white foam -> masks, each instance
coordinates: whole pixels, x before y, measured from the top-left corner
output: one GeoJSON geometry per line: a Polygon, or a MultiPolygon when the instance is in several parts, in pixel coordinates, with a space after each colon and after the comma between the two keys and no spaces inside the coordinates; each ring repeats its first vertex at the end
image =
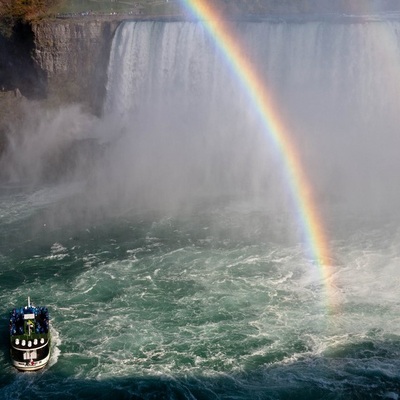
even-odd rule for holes
{"type": "Polygon", "coordinates": [[[60,345],[61,347],[62,340],[61,342],[61,337],[58,331],[54,328],[53,324],[51,324],[50,329],[52,342],[51,343],[51,353],[49,363],[49,367],[50,367],[56,364],[61,354],[60,345]]]}

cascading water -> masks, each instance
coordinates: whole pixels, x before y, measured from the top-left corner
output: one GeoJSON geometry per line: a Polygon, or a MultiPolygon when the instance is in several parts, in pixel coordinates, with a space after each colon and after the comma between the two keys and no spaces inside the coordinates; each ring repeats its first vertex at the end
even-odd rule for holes
{"type": "MultiPolygon", "coordinates": [[[[124,23],[117,31],[110,56],[108,90],[104,111],[123,121],[117,132],[126,131],[128,139],[122,141],[125,151],[117,150],[127,158],[125,168],[132,167],[140,176],[122,182],[129,187],[142,177],[143,170],[150,171],[170,188],[184,196],[191,190],[203,193],[217,188],[224,193],[238,192],[260,197],[265,203],[276,197],[279,204],[285,189],[275,150],[264,128],[259,126],[256,111],[215,44],[199,23],[124,23]]],[[[305,23],[237,23],[236,30],[248,57],[256,65],[277,106],[280,115],[302,155],[306,170],[321,197],[346,203],[346,212],[360,209],[360,201],[369,210],[379,211],[397,200],[397,189],[391,185],[399,121],[396,102],[400,87],[400,54],[397,22],[338,23],[317,21],[305,23]]]]}
{"type": "Polygon", "coordinates": [[[297,211],[293,208],[280,158],[246,92],[226,59],[199,22],[125,22],[117,29],[111,50],[103,118],[95,120],[68,108],[67,119],[75,114],[74,127],[66,124],[62,112],[35,125],[40,143],[31,158],[29,151],[35,142],[31,131],[0,161],[14,182],[2,185],[0,209],[0,300],[3,306],[2,330],[7,331],[7,310],[24,301],[26,295],[49,307],[55,338],[50,368],[37,375],[20,375],[11,370],[5,343],[1,353],[0,398],[97,398],[101,397],[191,399],[348,399],[367,398],[398,399],[400,392],[400,349],[397,265],[400,254],[398,212],[399,189],[398,168],[398,98],[400,91],[400,21],[371,19],[361,20],[234,22],[234,31],[270,93],[286,127],[301,156],[306,173],[317,194],[316,205],[321,211],[332,252],[332,265],[325,279],[305,253],[297,211]],[[54,152],[65,137],[45,138],[54,127],[62,127],[70,136],[84,138],[88,130],[98,143],[96,157],[77,159],[66,179],[41,185],[37,177],[45,169],[44,156],[54,152]],[[339,306],[328,308],[333,296],[339,306]]]}

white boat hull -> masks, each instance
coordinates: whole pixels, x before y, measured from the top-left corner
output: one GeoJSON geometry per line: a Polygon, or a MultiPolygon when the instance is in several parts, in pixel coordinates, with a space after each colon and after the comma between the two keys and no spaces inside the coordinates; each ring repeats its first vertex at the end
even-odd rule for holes
{"type": "Polygon", "coordinates": [[[41,360],[34,360],[25,362],[21,361],[17,361],[13,359],[12,360],[12,365],[16,368],[21,371],[36,371],[45,367],[49,361],[50,357],[50,354],[41,360]]]}

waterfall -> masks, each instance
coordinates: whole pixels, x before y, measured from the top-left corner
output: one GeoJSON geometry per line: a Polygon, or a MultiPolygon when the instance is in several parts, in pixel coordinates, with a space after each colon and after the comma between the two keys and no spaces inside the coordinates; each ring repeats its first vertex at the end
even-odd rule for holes
{"type": "MultiPolygon", "coordinates": [[[[303,163],[322,202],[345,202],[347,206],[360,207],[360,203],[380,209],[398,198],[395,175],[397,160],[399,113],[397,109],[400,91],[400,22],[380,20],[359,21],[312,21],[289,23],[280,21],[236,22],[234,29],[247,56],[256,67],[279,110],[280,116],[302,155],[303,163]]],[[[182,190],[193,180],[202,191],[218,188],[229,192],[234,188],[251,194],[278,193],[275,200],[279,203],[286,184],[281,180],[279,163],[246,93],[214,40],[210,38],[200,22],[125,22],[117,30],[112,46],[108,71],[107,96],[104,107],[104,115],[113,117],[120,127],[113,130],[130,138],[128,147],[124,146],[126,165],[142,174],[144,170],[173,187],[182,190]],[[155,173],[149,158],[158,162],[160,170],[155,173]]]]}
{"type": "MultiPolygon", "coordinates": [[[[399,74],[400,58],[399,29],[400,25],[397,21],[376,21],[352,23],[323,22],[289,23],[280,22],[238,23],[236,29],[248,56],[259,68],[275,95],[295,114],[297,109],[304,111],[305,100],[313,110],[330,108],[330,114],[345,112],[345,106],[352,106],[352,114],[357,113],[357,117],[372,110],[380,116],[390,116],[397,107],[388,100],[396,99],[400,84],[399,74]],[[319,104],[322,98],[324,104],[319,104]]],[[[120,26],[115,36],[111,52],[105,110],[122,112],[147,103],[152,104],[181,96],[185,104],[188,99],[206,97],[208,104],[219,104],[222,98],[225,103],[234,93],[236,102],[240,92],[213,42],[199,23],[178,22],[172,23],[148,22],[127,22],[120,26]]]]}

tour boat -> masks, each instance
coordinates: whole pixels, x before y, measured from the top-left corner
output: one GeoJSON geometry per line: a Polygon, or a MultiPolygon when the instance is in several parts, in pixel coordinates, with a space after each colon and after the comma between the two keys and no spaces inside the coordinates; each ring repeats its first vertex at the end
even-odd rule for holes
{"type": "Polygon", "coordinates": [[[13,366],[22,371],[34,371],[43,368],[48,362],[50,358],[50,347],[51,339],[49,325],[49,313],[47,307],[35,307],[30,301],[29,296],[27,306],[13,309],[10,313],[10,353],[13,366]]]}

